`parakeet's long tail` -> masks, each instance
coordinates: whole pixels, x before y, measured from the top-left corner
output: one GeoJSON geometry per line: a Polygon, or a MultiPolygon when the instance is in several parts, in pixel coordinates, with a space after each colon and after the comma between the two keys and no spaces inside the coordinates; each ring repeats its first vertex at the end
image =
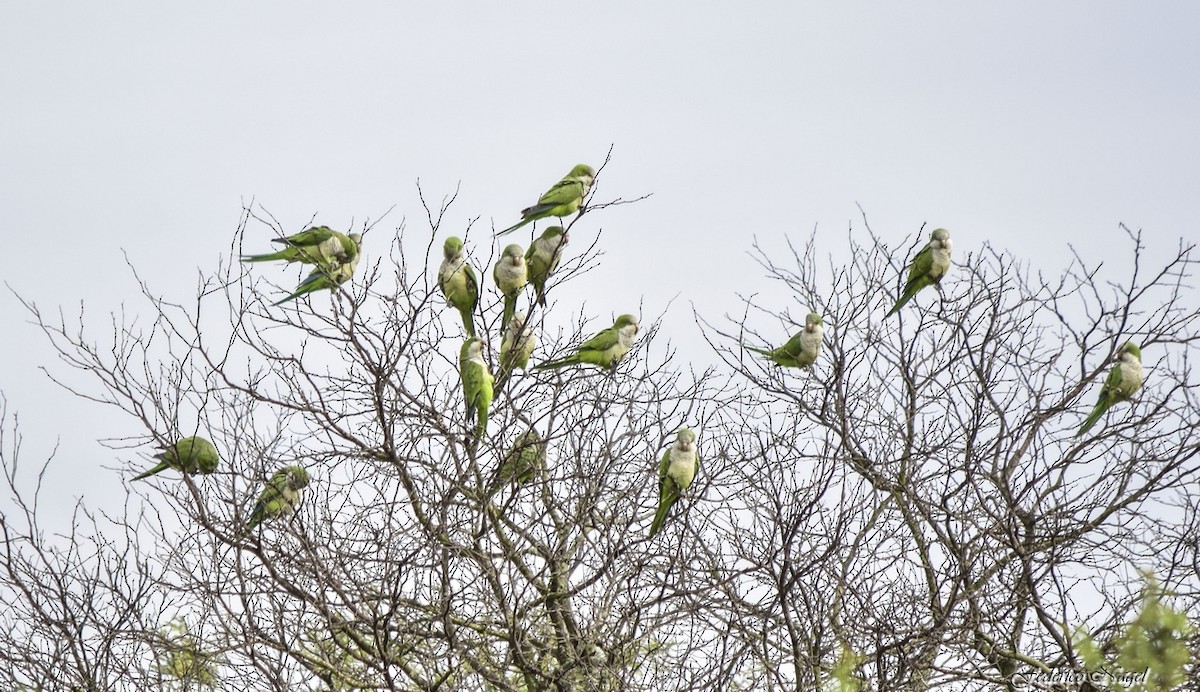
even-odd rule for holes
{"type": "Polygon", "coordinates": [[[533,369],[537,370],[554,369],[560,368],[569,365],[579,364],[580,362],[578,355],[574,355],[555,361],[551,361],[535,365],[533,369]]]}
{"type": "Polygon", "coordinates": [[[170,467],[170,463],[163,461],[150,469],[136,476],[130,480],[134,481],[143,479],[160,472],[170,467]]]}
{"type": "Polygon", "coordinates": [[[246,255],[241,255],[241,261],[247,263],[281,260],[285,258],[284,251],[266,254],[246,255]]]}
{"type": "Polygon", "coordinates": [[[516,224],[496,233],[494,237],[498,237],[506,235],[519,229],[533,220],[532,218],[524,217],[521,221],[516,224]]]}
{"type": "Polygon", "coordinates": [[[648,535],[649,538],[653,538],[656,534],[660,532],[664,525],[668,514],[678,497],[669,495],[661,499],[657,511],[650,528],[648,535]]]}
{"type": "Polygon", "coordinates": [[[314,292],[323,288],[322,281],[327,276],[323,273],[319,271],[313,273],[307,278],[299,284],[294,292],[288,296],[273,304],[277,306],[297,298],[303,295],[314,292]]]}
{"type": "Polygon", "coordinates": [[[475,330],[473,324],[473,317],[470,310],[462,309],[460,313],[464,328],[469,338],[475,338],[475,330]]]}
{"type": "Polygon", "coordinates": [[[245,528],[247,532],[253,529],[261,523],[265,518],[265,503],[257,502],[245,528]]]}
{"type": "Polygon", "coordinates": [[[297,291],[282,299],[274,303],[273,302],[273,306],[278,306],[288,302],[297,298],[307,293],[308,291],[297,290],[297,291]]]}
{"type": "Polygon", "coordinates": [[[551,204],[537,204],[526,208],[521,211],[523,218],[528,220],[532,220],[536,218],[541,218],[540,215],[554,208],[557,205],[551,204]]]}
{"type": "Polygon", "coordinates": [[[1078,437],[1089,431],[1099,420],[1108,408],[1108,407],[1099,402],[1080,428],[1074,437],[1078,437]]]}
{"type": "Polygon", "coordinates": [[[515,312],[517,296],[514,294],[510,297],[509,295],[505,295],[504,300],[504,305],[502,317],[501,333],[505,333],[510,322],[515,312]]]}
{"type": "Polygon", "coordinates": [[[910,291],[906,289],[905,293],[899,298],[891,310],[885,315],[885,320],[895,314],[914,297],[917,291],[910,291]]]}
{"type": "Polygon", "coordinates": [[[745,348],[750,351],[765,356],[769,357],[772,355],[770,351],[758,348],[747,346],[745,348]]]}

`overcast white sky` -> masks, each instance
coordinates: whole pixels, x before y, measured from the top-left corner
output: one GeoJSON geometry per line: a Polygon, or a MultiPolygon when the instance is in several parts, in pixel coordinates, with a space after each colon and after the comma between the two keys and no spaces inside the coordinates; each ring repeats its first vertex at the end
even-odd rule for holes
{"type": "MultiPolygon", "coordinates": [[[[635,310],[641,299],[652,316],[679,294],[668,321],[673,341],[696,338],[686,300],[715,316],[736,308],[735,294],[770,288],[746,253],[753,235],[774,249],[813,231],[842,247],[850,224],[861,230],[860,203],[876,232],[900,244],[923,223],[951,228],[958,253],[988,240],[1050,270],[1064,263],[1071,242],[1097,260],[1127,248],[1117,223],[1143,229],[1169,249],[1180,236],[1196,238],[1200,179],[1200,4],[1189,2],[824,3],[606,2],[588,3],[28,3],[0,1],[0,196],[6,251],[0,258],[5,282],[41,306],[77,312],[81,298],[97,327],[112,309],[145,310],[122,250],[158,294],[180,301],[192,296],[199,271],[214,271],[235,230],[245,201],[256,199],[292,231],[314,220],[342,229],[393,210],[373,238],[383,240],[407,216],[409,229],[421,229],[415,181],[436,201],[462,183],[451,226],[477,217],[502,229],[576,162],[599,164],[612,143],[615,157],[602,178],[600,199],[654,192],[646,203],[609,210],[579,231],[603,230],[604,272],[588,275],[559,300],[590,295],[589,312],[600,317],[635,310]]],[[[114,415],[52,386],[36,367],[61,368],[15,298],[0,293],[4,357],[0,361],[0,388],[21,416],[29,464],[60,443],[52,487],[72,497],[120,490],[113,453],[98,444],[114,415]]]]}

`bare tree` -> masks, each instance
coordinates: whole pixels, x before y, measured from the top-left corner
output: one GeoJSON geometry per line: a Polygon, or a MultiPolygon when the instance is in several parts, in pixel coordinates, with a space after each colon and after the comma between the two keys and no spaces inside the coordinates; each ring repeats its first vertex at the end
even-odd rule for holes
{"type": "MultiPolygon", "coordinates": [[[[839,644],[860,654],[859,675],[878,689],[977,688],[1011,687],[1014,673],[1083,669],[1071,632],[1085,622],[1106,631],[1126,619],[1142,585],[1135,568],[1145,567],[1164,580],[1188,613],[1197,611],[1196,495],[1199,491],[1197,380],[1189,362],[1200,320],[1188,281],[1196,263],[1193,246],[1182,246],[1163,266],[1146,271],[1140,234],[1129,233],[1133,266],[1121,283],[1108,283],[1080,257],[1059,276],[1035,275],[1016,258],[986,245],[958,260],[953,275],[890,321],[880,319],[895,296],[906,253],[890,252],[872,232],[870,244],[849,243],[849,261],[820,266],[814,239],[783,262],[760,251],[763,268],[786,287],[790,300],[772,296],[771,304],[809,305],[833,324],[824,356],[812,373],[796,375],[748,358],[739,341],[769,341],[748,329],[763,311],[791,324],[802,324],[803,312],[765,310],[748,297],[746,314],[713,343],[727,362],[783,407],[771,423],[801,429],[805,447],[750,471],[750,486],[778,482],[770,468],[794,469],[786,478],[831,479],[793,494],[814,503],[795,512],[795,531],[749,531],[756,545],[737,554],[754,566],[740,580],[776,585],[736,611],[762,614],[734,632],[748,647],[761,649],[761,670],[793,669],[792,677],[772,685],[814,687],[818,670],[836,660],[839,644]],[[1077,438],[1074,431],[1090,408],[1116,351],[1127,338],[1141,344],[1148,359],[1148,381],[1133,405],[1112,410],[1103,428],[1077,438]],[[802,564],[815,572],[787,579],[793,554],[822,557],[802,564]]],[[[763,522],[792,516],[781,508],[759,506],[763,522]]],[[[769,486],[751,494],[777,494],[769,486]]]]}
{"type": "MultiPolygon", "coordinates": [[[[938,292],[929,289],[895,319],[883,320],[908,251],[850,242],[848,261],[825,261],[812,240],[783,261],[760,251],[763,269],[783,287],[762,308],[749,296],[744,314],[716,327],[697,316],[719,364],[694,370],[645,314],[635,350],[614,370],[575,368],[514,374],[496,393],[486,434],[477,439],[464,413],[457,369],[460,327],[437,290],[435,249],[446,235],[462,235],[482,276],[492,261],[474,223],[451,229],[452,197],[426,209],[421,231],[361,229],[377,259],[337,290],[273,308],[269,272],[228,261],[200,281],[194,302],[175,304],[142,287],[151,320],[113,315],[102,347],[85,324],[25,303],[67,365],[97,379],[91,388],[54,376],[81,396],[121,409],[145,431],[140,437],[109,441],[119,452],[200,433],[220,449],[223,466],[209,477],[167,473],[129,485],[130,499],[117,515],[78,508],[75,534],[48,540],[38,528],[37,502],[18,477],[16,443],[0,445],[9,492],[20,512],[0,517],[5,539],[0,580],[0,686],[15,689],[388,689],[604,690],[817,689],[848,666],[864,686],[883,690],[1012,688],[1014,673],[1084,668],[1073,632],[1084,625],[1102,645],[1139,603],[1138,566],[1150,569],[1186,612],[1197,606],[1197,383],[1189,363],[1199,318],[1189,288],[1192,247],[1147,273],[1140,236],[1129,234],[1137,262],[1121,284],[1109,284],[1082,259],[1053,280],[1035,275],[1011,255],[985,246],[963,256],[938,292]],[[1132,406],[1119,407],[1088,436],[1073,437],[1116,348],[1130,337],[1147,353],[1148,381],[1132,406]],[[681,426],[698,428],[703,469],[656,538],[645,535],[658,498],[657,458],[681,426]],[[782,370],[744,350],[743,345],[776,342],[812,308],[829,322],[822,355],[811,370],[782,370]],[[247,531],[248,507],[266,479],[282,465],[303,465],[313,478],[298,512],[247,531]],[[531,428],[547,443],[547,462],[527,484],[496,484],[497,468],[512,445],[531,428]]],[[[566,351],[610,320],[609,306],[567,307],[554,303],[554,285],[602,270],[595,245],[566,253],[550,287],[549,308],[531,307],[528,323],[547,358],[566,351]]],[[[480,333],[498,334],[501,299],[490,290],[475,315],[480,333]]],[[[230,249],[236,258],[248,227],[278,224],[248,211],[230,249]]],[[[499,368],[496,338],[487,352],[493,373],[499,368]]]]}

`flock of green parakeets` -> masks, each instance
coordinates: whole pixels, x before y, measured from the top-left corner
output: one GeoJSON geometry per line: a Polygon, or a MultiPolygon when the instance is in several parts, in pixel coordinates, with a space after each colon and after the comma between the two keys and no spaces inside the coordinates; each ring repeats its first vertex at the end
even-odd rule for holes
{"type": "MultiPolygon", "coordinates": [[[[518,368],[524,370],[538,342],[516,302],[526,286],[533,285],[535,303],[544,306],[547,280],[557,267],[568,238],[562,226],[550,226],[524,250],[516,243],[504,247],[492,275],[503,300],[502,337],[497,376],[493,378],[483,354],[484,342],[477,335],[473,319],[482,293],[475,272],[466,260],[462,239],[452,236],[443,241],[443,259],[437,273],[438,284],[449,305],[459,312],[466,337],[460,350],[459,369],[471,439],[477,442],[486,432],[488,416],[494,394],[518,368]]],[[[289,237],[273,239],[284,247],[275,253],[242,256],[244,262],[280,261],[316,265],[295,291],[274,305],[323,289],[334,290],[352,277],[361,253],[361,235],[353,233],[346,235],[320,225],[289,237]]],[[[660,532],[673,505],[689,487],[700,467],[695,433],[687,427],[678,430],[675,441],[663,454],[658,468],[659,504],[649,531],[650,538],[660,532]]],[[[574,365],[594,365],[613,371],[631,349],[638,330],[637,317],[623,313],[614,324],[578,346],[572,355],[534,365],[534,369],[554,369],[574,365]]],[[[538,199],[538,203],[521,211],[522,221],[496,234],[500,237],[542,218],[567,216],[579,211],[597,175],[591,167],[580,163],[538,199]]],[[[923,288],[939,285],[951,265],[951,242],[948,231],[939,228],[911,261],[903,292],[885,318],[895,314],[923,288]]],[[[1143,375],[1139,348],[1129,341],[1118,351],[1118,360],[1102,387],[1098,402],[1076,435],[1086,433],[1112,405],[1130,399],[1142,385],[1143,375]]],[[[523,485],[533,479],[546,462],[546,443],[532,428],[517,439],[501,461],[486,494],[489,498],[507,484],[523,485]]],[[[309,484],[309,474],[300,466],[286,466],[272,475],[251,511],[247,531],[270,518],[290,513],[300,501],[301,489],[309,484]]],[[[156,456],[160,463],[132,480],[145,478],[170,467],[187,474],[211,474],[220,462],[216,448],[204,437],[186,437],[156,456]]],[[[806,316],[804,328],[780,347],[773,349],[746,348],[783,367],[810,367],[817,359],[823,339],[823,319],[812,311],[806,316]]]]}

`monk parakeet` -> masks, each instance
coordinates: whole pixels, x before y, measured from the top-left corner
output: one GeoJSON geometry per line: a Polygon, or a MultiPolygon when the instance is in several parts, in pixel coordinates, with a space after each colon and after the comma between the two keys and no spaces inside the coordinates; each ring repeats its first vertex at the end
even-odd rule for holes
{"type": "Polygon", "coordinates": [[[676,440],[662,457],[658,470],[660,497],[658,508],[649,531],[649,537],[653,537],[662,529],[669,511],[691,484],[701,465],[695,443],[695,434],[690,428],[683,428],[677,434],[676,440]]]}
{"type": "Polygon", "coordinates": [[[600,332],[579,346],[575,354],[556,361],[550,361],[536,365],[535,369],[551,369],[578,364],[591,364],[610,369],[615,369],[618,363],[630,350],[638,330],[637,318],[629,313],[618,317],[613,326],[600,332]]]}
{"type": "Polygon", "coordinates": [[[1117,363],[1111,370],[1102,388],[1096,405],[1075,436],[1082,435],[1092,428],[1105,412],[1116,403],[1129,400],[1142,386],[1144,376],[1139,347],[1132,342],[1126,342],[1118,352],[1117,363]]]}
{"type": "Polygon", "coordinates": [[[481,436],[486,433],[488,413],[493,397],[493,378],[483,357],[481,340],[472,337],[467,339],[461,348],[459,364],[468,424],[477,420],[476,435],[481,436]]]}
{"type": "Polygon", "coordinates": [[[537,432],[531,429],[516,440],[501,462],[489,491],[489,496],[494,494],[506,484],[512,483],[523,485],[533,479],[539,470],[545,466],[546,458],[546,445],[537,432]]]}
{"type": "Polygon", "coordinates": [[[242,256],[241,261],[248,263],[279,260],[290,262],[325,265],[336,262],[347,262],[355,256],[361,243],[361,235],[356,233],[346,235],[324,226],[310,228],[300,233],[284,238],[275,238],[272,242],[283,243],[287,246],[274,253],[242,256]]]}
{"type": "Polygon", "coordinates": [[[334,261],[327,264],[320,264],[301,282],[293,293],[274,304],[277,306],[306,294],[326,289],[333,290],[350,279],[353,275],[361,255],[361,235],[355,240],[356,252],[346,261],[334,261]]]}
{"type": "Polygon", "coordinates": [[[247,523],[246,530],[250,530],[259,525],[264,520],[291,513],[299,503],[302,489],[310,483],[310,477],[306,470],[299,466],[289,466],[276,471],[268,481],[265,488],[259,496],[247,523]]]}
{"type": "Polygon", "coordinates": [[[494,266],[493,277],[498,288],[504,296],[504,303],[501,330],[505,330],[513,316],[518,295],[528,282],[528,271],[523,249],[518,244],[510,244],[505,247],[500,258],[494,266]]]}
{"type": "Polygon", "coordinates": [[[444,243],[443,248],[444,258],[439,268],[438,275],[439,285],[448,303],[458,310],[468,337],[474,337],[473,314],[479,299],[479,287],[474,270],[466,263],[462,239],[451,235],[444,243]]]}
{"type": "Polygon", "coordinates": [[[209,474],[215,471],[220,461],[218,452],[210,441],[202,437],[196,436],[181,439],[154,457],[161,463],[136,476],[132,480],[143,479],[169,468],[175,468],[186,474],[209,474]]]}
{"type": "Polygon", "coordinates": [[[535,239],[528,249],[525,256],[527,265],[529,282],[534,286],[537,301],[539,305],[545,306],[545,285],[550,275],[558,266],[565,245],[568,241],[568,237],[560,226],[553,226],[546,229],[539,238],[535,239]]]}
{"type": "Polygon", "coordinates": [[[531,221],[548,217],[565,217],[577,211],[593,184],[596,173],[594,169],[584,164],[579,164],[558,182],[542,195],[537,204],[522,210],[522,221],[496,234],[497,237],[513,232],[531,221]]]}
{"type": "Polygon", "coordinates": [[[515,369],[519,368],[523,370],[527,368],[529,359],[537,344],[537,338],[533,333],[532,327],[526,327],[526,316],[524,312],[515,312],[505,332],[500,350],[499,367],[499,373],[494,387],[499,390],[515,369]]]}
{"type": "Polygon", "coordinates": [[[771,350],[766,350],[747,346],[748,350],[764,355],[778,365],[789,367],[809,367],[815,362],[822,344],[823,332],[823,320],[818,314],[810,312],[806,317],[804,329],[794,335],[784,346],[771,350]]]}
{"type": "Polygon", "coordinates": [[[906,285],[902,294],[894,306],[885,317],[889,317],[898,311],[922,289],[939,283],[950,267],[952,242],[947,230],[939,228],[932,232],[930,241],[919,251],[910,264],[906,285]]]}

